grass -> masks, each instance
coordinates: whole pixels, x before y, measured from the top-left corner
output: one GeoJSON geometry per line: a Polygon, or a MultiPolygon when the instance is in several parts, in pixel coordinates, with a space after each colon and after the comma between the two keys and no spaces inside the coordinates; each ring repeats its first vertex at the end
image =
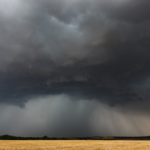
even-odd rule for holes
{"type": "Polygon", "coordinates": [[[1,140],[0,143],[0,150],[150,150],[150,141],[131,141],[127,140],[121,141],[122,140],[116,141],[117,140],[111,141],[102,141],[94,140],[83,140],[63,141],[59,140],[49,141],[31,141],[33,140],[27,141],[5,141],[1,140]]]}

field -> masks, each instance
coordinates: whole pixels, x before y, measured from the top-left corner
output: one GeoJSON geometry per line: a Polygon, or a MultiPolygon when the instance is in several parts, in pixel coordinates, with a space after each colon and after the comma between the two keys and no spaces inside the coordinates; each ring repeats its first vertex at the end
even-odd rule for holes
{"type": "Polygon", "coordinates": [[[90,141],[82,140],[64,141],[58,140],[50,141],[52,140],[46,141],[2,141],[1,139],[0,144],[0,150],[150,150],[150,141],[128,141],[130,140],[122,141],[104,141],[88,140],[90,141]]]}

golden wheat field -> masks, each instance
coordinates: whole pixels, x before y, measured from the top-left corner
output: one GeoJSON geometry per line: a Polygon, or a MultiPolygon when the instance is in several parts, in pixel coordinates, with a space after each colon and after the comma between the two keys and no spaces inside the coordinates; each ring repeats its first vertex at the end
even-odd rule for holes
{"type": "Polygon", "coordinates": [[[82,140],[64,141],[57,140],[53,141],[49,140],[51,141],[2,141],[1,139],[0,144],[0,150],[150,150],[150,141],[96,141],[88,140],[90,141],[84,140],[86,141],[82,140]]]}

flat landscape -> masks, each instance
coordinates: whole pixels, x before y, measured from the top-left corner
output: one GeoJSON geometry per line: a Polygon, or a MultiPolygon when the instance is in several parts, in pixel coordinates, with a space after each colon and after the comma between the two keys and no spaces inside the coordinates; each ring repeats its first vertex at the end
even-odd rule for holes
{"type": "Polygon", "coordinates": [[[0,143],[0,150],[53,150],[51,149],[56,150],[150,150],[150,141],[135,141],[123,140],[125,141],[120,140],[116,141],[117,140],[112,141],[92,140],[70,140],[66,141],[58,140],[50,141],[52,140],[46,141],[31,141],[33,140],[27,141],[6,141],[1,140],[0,143]]]}

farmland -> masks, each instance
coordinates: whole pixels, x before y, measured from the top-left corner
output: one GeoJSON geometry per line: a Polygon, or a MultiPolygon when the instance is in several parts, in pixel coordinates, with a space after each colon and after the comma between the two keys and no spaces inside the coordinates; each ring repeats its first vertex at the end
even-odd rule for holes
{"type": "Polygon", "coordinates": [[[0,150],[150,150],[150,141],[146,140],[144,141],[120,140],[105,141],[101,140],[61,140],[26,140],[22,141],[14,140],[16,141],[11,140],[7,141],[8,140],[1,140],[0,143],[0,150]]]}

